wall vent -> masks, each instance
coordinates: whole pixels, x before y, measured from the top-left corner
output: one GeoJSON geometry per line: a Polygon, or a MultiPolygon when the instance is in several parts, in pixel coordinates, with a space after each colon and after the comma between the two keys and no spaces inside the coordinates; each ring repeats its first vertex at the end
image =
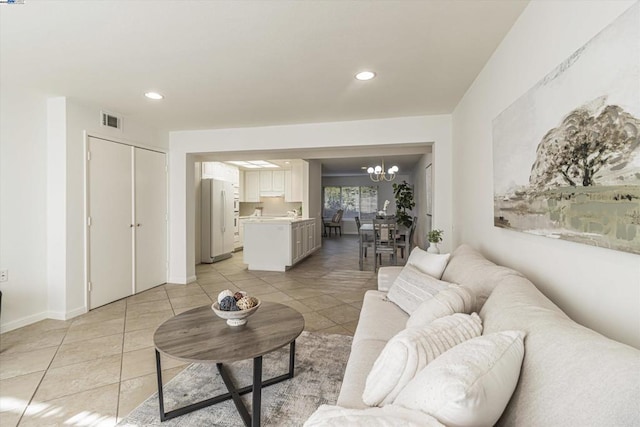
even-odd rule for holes
{"type": "Polygon", "coordinates": [[[121,130],[122,130],[122,118],[112,113],[104,112],[104,110],[101,114],[101,126],[121,130]]]}

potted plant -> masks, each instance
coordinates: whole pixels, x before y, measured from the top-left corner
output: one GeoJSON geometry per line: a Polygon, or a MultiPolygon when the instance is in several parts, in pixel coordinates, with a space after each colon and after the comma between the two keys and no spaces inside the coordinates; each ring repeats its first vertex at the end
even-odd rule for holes
{"type": "Polygon", "coordinates": [[[397,223],[408,228],[412,227],[413,219],[410,212],[415,206],[412,187],[405,181],[400,184],[393,183],[393,188],[394,194],[396,201],[396,213],[397,223]]]}
{"type": "Polygon", "coordinates": [[[431,253],[435,253],[439,254],[440,252],[438,247],[438,243],[442,241],[442,236],[444,231],[440,229],[435,229],[428,232],[427,238],[430,244],[428,248],[427,247],[427,252],[431,253]]]}

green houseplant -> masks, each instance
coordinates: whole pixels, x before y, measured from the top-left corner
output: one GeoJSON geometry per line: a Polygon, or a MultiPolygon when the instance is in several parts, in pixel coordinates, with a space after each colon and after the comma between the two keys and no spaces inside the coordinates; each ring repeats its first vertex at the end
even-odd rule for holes
{"type": "Polygon", "coordinates": [[[412,187],[404,180],[402,183],[398,184],[394,183],[393,188],[396,206],[396,215],[397,223],[408,228],[412,227],[413,219],[410,212],[415,206],[412,187]]]}
{"type": "Polygon", "coordinates": [[[430,231],[429,231],[427,236],[430,243],[432,243],[436,244],[442,241],[442,236],[444,232],[444,231],[439,229],[435,229],[430,231]]]}
{"type": "Polygon", "coordinates": [[[427,248],[427,252],[434,253],[439,253],[438,243],[442,241],[442,236],[444,231],[440,229],[433,229],[427,233],[427,239],[431,245],[427,248]]]}

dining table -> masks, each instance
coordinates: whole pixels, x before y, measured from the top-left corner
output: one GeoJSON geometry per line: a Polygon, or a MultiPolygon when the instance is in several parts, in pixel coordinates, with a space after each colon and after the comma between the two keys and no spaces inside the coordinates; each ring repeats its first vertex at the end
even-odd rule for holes
{"type": "MultiPolygon", "coordinates": [[[[363,261],[365,246],[367,242],[373,242],[374,238],[374,227],[372,222],[363,222],[359,230],[359,269],[363,271],[363,261]]],[[[404,226],[399,225],[396,231],[396,238],[403,237],[405,240],[409,238],[410,229],[404,226]]]]}

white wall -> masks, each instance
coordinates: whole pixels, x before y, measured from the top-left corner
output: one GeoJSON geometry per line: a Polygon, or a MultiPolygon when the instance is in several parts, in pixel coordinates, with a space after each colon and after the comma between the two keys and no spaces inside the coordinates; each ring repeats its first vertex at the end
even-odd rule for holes
{"type": "MultiPolygon", "coordinates": [[[[299,150],[330,147],[363,147],[393,144],[433,142],[439,149],[434,161],[443,166],[437,170],[443,183],[451,181],[451,117],[447,115],[324,123],[247,128],[180,131],[170,133],[170,269],[169,280],[175,283],[187,283],[195,278],[193,210],[195,202],[191,176],[194,153],[218,153],[228,151],[254,151],[295,149],[299,150]]],[[[442,217],[441,226],[451,233],[451,193],[441,192],[436,199],[435,205],[442,217]]],[[[450,249],[444,245],[444,250],[450,249]]],[[[318,202],[318,215],[320,207],[318,202]]]]}
{"type": "Polygon", "coordinates": [[[322,225],[322,214],[321,183],[322,179],[321,170],[321,162],[318,160],[311,160],[303,163],[303,170],[307,170],[302,174],[308,181],[303,182],[303,198],[306,198],[306,206],[308,211],[305,215],[303,211],[303,218],[316,218],[316,233],[315,240],[321,246],[323,229],[322,225]]]}
{"type": "MultiPolygon", "coordinates": [[[[406,181],[413,186],[413,181],[410,175],[397,175],[394,181],[390,182],[372,182],[367,173],[360,176],[327,176],[322,178],[322,187],[331,186],[378,186],[378,206],[377,211],[382,210],[385,200],[390,200],[387,209],[387,214],[395,214],[396,208],[393,187],[393,183],[402,183],[402,181],[406,181]]],[[[342,232],[346,234],[356,234],[358,233],[354,218],[343,218],[343,228],[342,232]]]]}
{"type": "Polygon", "coordinates": [[[0,329],[4,332],[46,318],[64,319],[85,312],[84,258],[84,131],[108,138],[114,138],[137,145],[168,149],[168,136],[125,116],[123,132],[99,127],[100,107],[87,105],[65,97],[49,98],[7,80],[0,94],[0,140],[1,144],[0,197],[2,201],[0,227],[0,268],[9,269],[10,281],[2,284],[3,306],[0,329]]]}
{"type": "Polygon", "coordinates": [[[0,283],[2,294],[1,331],[9,330],[5,325],[21,326],[43,319],[42,314],[47,311],[47,161],[47,99],[41,94],[12,85],[2,76],[2,89],[0,93],[0,269],[9,269],[9,281],[0,283]]]}
{"type": "Polygon", "coordinates": [[[563,241],[554,240],[493,227],[492,120],[559,64],[609,24],[633,3],[629,1],[605,2],[582,1],[562,2],[537,2],[530,3],[454,111],[453,118],[453,154],[454,174],[453,185],[454,241],[469,243],[498,263],[516,268],[524,273],[550,298],[575,320],[612,338],[640,348],[640,256],[563,241]]]}

